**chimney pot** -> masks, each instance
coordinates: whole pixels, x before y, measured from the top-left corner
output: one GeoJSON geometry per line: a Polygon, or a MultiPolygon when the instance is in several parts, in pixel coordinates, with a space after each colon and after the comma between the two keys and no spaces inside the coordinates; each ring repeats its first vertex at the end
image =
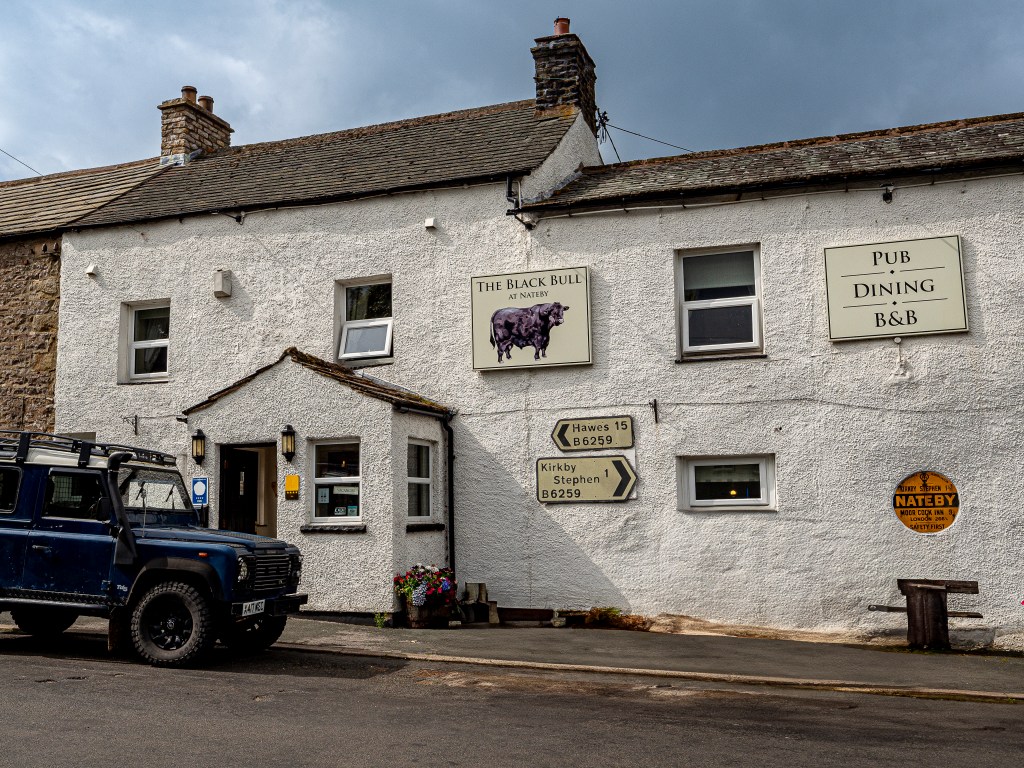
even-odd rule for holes
{"type": "Polygon", "coordinates": [[[188,85],[182,86],[181,92],[182,98],[190,103],[195,104],[196,102],[197,91],[196,87],[188,85]]]}
{"type": "Polygon", "coordinates": [[[207,95],[198,97],[198,101],[199,105],[208,112],[213,113],[213,105],[214,101],[213,98],[207,95]]]}
{"type": "Polygon", "coordinates": [[[560,17],[555,19],[554,24],[554,35],[560,35],[569,34],[570,30],[570,18],[560,17]]]}

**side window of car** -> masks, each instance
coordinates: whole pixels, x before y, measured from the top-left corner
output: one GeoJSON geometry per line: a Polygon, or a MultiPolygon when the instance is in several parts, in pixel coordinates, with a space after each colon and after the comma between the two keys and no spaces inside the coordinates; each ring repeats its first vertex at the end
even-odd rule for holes
{"type": "Polygon", "coordinates": [[[18,469],[11,467],[0,468],[0,515],[13,512],[16,506],[21,474],[18,469]]]}
{"type": "Polygon", "coordinates": [[[100,500],[104,497],[100,474],[93,472],[73,472],[52,471],[48,478],[43,513],[44,517],[51,517],[87,520],[95,520],[99,512],[100,500]]]}

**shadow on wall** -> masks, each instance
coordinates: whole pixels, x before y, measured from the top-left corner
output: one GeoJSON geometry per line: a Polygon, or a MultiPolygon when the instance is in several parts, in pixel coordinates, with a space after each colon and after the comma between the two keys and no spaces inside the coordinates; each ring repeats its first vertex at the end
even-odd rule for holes
{"type": "Polygon", "coordinates": [[[494,446],[485,445],[466,429],[456,429],[456,547],[460,582],[486,582],[491,598],[508,607],[585,608],[611,605],[628,611],[629,605],[625,597],[584,549],[568,535],[553,517],[550,509],[535,499],[533,456],[521,482],[506,466],[514,461],[519,467],[523,459],[519,446],[512,453],[507,448],[511,443],[506,423],[494,443],[506,447],[507,455],[498,454],[494,446]]]}

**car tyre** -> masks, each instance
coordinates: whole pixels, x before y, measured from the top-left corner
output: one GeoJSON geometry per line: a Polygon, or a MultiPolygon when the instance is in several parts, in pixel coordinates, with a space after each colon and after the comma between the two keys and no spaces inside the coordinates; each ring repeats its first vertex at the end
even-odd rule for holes
{"type": "Polygon", "coordinates": [[[12,618],[20,630],[35,637],[51,637],[59,635],[72,626],[79,616],[73,611],[57,608],[31,607],[23,607],[11,609],[12,618]]]}
{"type": "Polygon", "coordinates": [[[223,643],[233,650],[245,653],[265,650],[275,643],[281,636],[287,623],[287,616],[275,616],[261,615],[233,623],[225,629],[221,639],[223,643]]]}
{"type": "Polygon", "coordinates": [[[179,582],[164,582],[156,585],[145,592],[132,611],[130,626],[132,643],[136,651],[144,660],[156,666],[174,667],[187,665],[200,660],[208,653],[215,639],[212,616],[208,600],[195,587],[179,582]]]}

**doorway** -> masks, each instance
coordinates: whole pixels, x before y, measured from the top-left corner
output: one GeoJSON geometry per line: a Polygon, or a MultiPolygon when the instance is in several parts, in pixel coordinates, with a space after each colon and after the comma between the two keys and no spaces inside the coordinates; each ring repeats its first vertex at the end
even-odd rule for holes
{"type": "Polygon", "coordinates": [[[219,506],[219,529],[276,537],[277,499],[277,472],[276,443],[220,446],[219,506]]]}

